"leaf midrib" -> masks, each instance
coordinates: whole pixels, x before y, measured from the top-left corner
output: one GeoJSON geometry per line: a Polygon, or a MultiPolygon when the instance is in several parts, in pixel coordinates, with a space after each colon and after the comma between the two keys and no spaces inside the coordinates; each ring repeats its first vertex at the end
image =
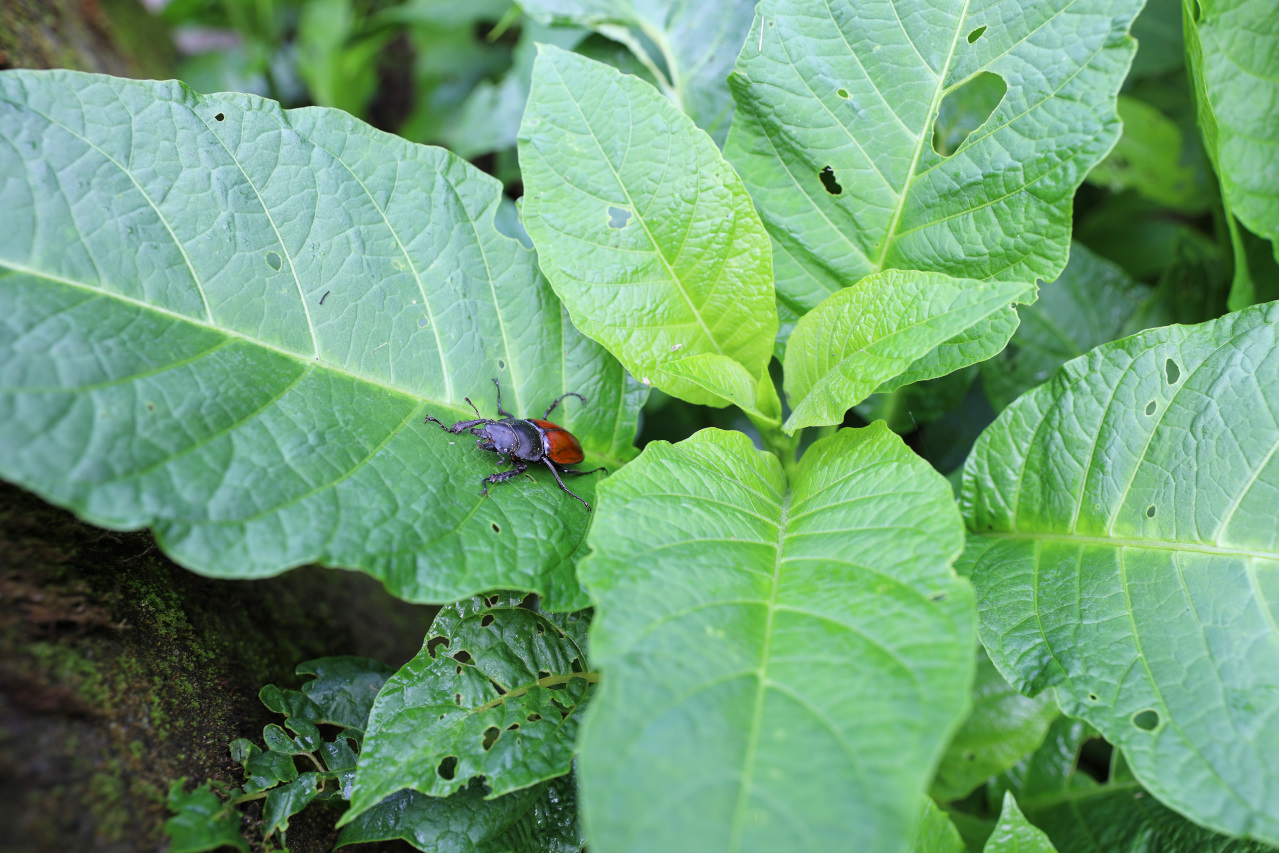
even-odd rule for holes
{"type": "Polygon", "coordinates": [[[1279,552],[1269,552],[1244,548],[1234,548],[1201,543],[1183,543],[1172,540],[1147,540],[1119,537],[1086,536],[1064,533],[1012,531],[976,531],[973,535],[986,539],[1058,542],[1119,548],[1127,548],[1192,553],[1213,556],[1230,556],[1279,561],[1279,552]]]}

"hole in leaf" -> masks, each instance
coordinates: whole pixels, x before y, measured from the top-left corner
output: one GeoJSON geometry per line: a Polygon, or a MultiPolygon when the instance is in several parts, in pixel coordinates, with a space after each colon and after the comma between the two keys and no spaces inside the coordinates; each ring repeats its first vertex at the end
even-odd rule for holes
{"type": "Polygon", "coordinates": [[[215,115],[215,120],[219,122],[224,121],[225,117],[221,112],[215,115]]]}
{"type": "Polygon", "coordinates": [[[538,680],[549,678],[551,673],[549,671],[539,670],[538,675],[538,680]]]}
{"type": "Polygon", "coordinates": [[[607,210],[610,219],[608,223],[608,228],[620,229],[625,227],[632,215],[630,211],[610,205],[607,210]]]}
{"type": "Polygon", "coordinates": [[[846,89],[841,88],[837,90],[837,94],[840,98],[845,99],[849,98],[849,94],[846,89]]]}
{"type": "Polygon", "coordinates": [[[501,731],[498,727],[489,727],[484,732],[482,740],[482,749],[488,751],[499,738],[501,731]]]}
{"type": "Polygon", "coordinates": [[[497,365],[499,370],[505,370],[506,366],[505,361],[499,358],[497,365]]]}
{"type": "Polygon", "coordinates": [[[1156,513],[1156,507],[1153,505],[1151,505],[1146,508],[1145,514],[1147,518],[1153,518],[1156,513]]]}
{"type": "Polygon", "coordinates": [[[542,623],[538,622],[535,626],[536,634],[545,634],[545,628],[542,623]]]}
{"type": "Polygon", "coordinates": [[[1181,374],[1180,369],[1173,359],[1168,358],[1165,363],[1165,370],[1168,384],[1171,385],[1178,383],[1181,374]]]}
{"type": "Polygon", "coordinates": [[[278,271],[282,268],[282,257],[277,253],[273,251],[266,254],[266,261],[273,270],[278,271]]]}
{"type": "Polygon", "coordinates": [[[418,319],[418,328],[424,328],[429,325],[429,321],[427,317],[424,316],[418,319]]]}
{"type": "Polygon", "coordinates": [[[448,648],[450,640],[443,636],[438,636],[429,640],[427,644],[427,650],[429,655],[434,659],[436,656],[436,649],[442,645],[448,648]]]}
{"type": "Polygon", "coordinates": [[[574,612],[568,616],[567,621],[570,623],[574,623],[580,620],[581,616],[580,612],[574,612]]]}
{"type": "Polygon", "coordinates": [[[936,153],[944,157],[949,156],[961,146],[972,132],[981,126],[991,117],[1006,93],[1008,87],[1002,77],[990,72],[982,72],[948,94],[942,101],[934,127],[932,146],[936,153]]]}
{"type": "Polygon", "coordinates": [[[456,654],[452,655],[453,659],[463,664],[469,664],[472,660],[471,654],[464,650],[460,650],[456,654]]]}
{"type": "Polygon", "coordinates": [[[462,705],[463,697],[461,693],[455,693],[455,704],[460,707],[462,705]]]}
{"type": "Polygon", "coordinates": [[[542,716],[537,713],[530,713],[526,719],[530,722],[534,722],[542,720],[542,716]]]}
{"type": "Polygon", "coordinates": [[[456,673],[457,675],[461,675],[463,671],[464,667],[462,665],[458,665],[456,668],[456,673]]]}
{"type": "Polygon", "coordinates": [[[973,44],[982,37],[987,28],[985,25],[973,29],[968,35],[967,40],[969,44],[973,44]]]}
{"type": "Polygon", "coordinates": [[[1155,401],[1151,400],[1146,406],[1144,411],[1146,416],[1152,416],[1155,412],[1157,407],[1155,401]]]}
{"type": "Polygon", "coordinates": [[[501,533],[501,528],[496,522],[490,524],[493,532],[497,533],[501,533]]]}
{"type": "Polygon", "coordinates": [[[832,167],[828,165],[819,173],[819,177],[824,187],[829,194],[837,196],[842,193],[842,186],[836,181],[835,174],[832,167]]]}
{"type": "Polygon", "coordinates": [[[487,607],[493,607],[497,605],[500,601],[500,595],[492,595],[494,596],[484,598],[484,602],[487,607]]]}
{"type": "Polygon", "coordinates": [[[517,730],[521,727],[519,723],[513,723],[507,727],[506,731],[512,731],[517,730]]]}
{"type": "Polygon", "coordinates": [[[495,621],[493,616],[487,614],[481,618],[481,627],[487,627],[495,621]]]}
{"type": "Polygon", "coordinates": [[[946,600],[947,596],[947,593],[939,593],[930,597],[930,600],[937,602],[946,600]]]}
{"type": "Polygon", "coordinates": [[[443,780],[451,780],[455,777],[458,761],[455,756],[446,756],[439,764],[437,768],[437,773],[443,780]]]}
{"type": "Polygon", "coordinates": [[[573,658],[570,664],[571,671],[575,673],[580,673],[584,671],[584,669],[581,664],[579,658],[573,658]]]}
{"type": "Polygon", "coordinates": [[[1152,731],[1159,726],[1160,718],[1158,712],[1152,709],[1145,709],[1133,715],[1132,720],[1133,724],[1138,728],[1144,731],[1152,731]]]}
{"type": "Polygon", "coordinates": [[[502,685],[494,681],[492,685],[500,697],[508,692],[502,685]]]}
{"type": "Polygon", "coordinates": [[[1098,696],[1094,693],[1089,693],[1088,696],[1089,701],[1094,701],[1092,702],[1098,701],[1098,696]]]}

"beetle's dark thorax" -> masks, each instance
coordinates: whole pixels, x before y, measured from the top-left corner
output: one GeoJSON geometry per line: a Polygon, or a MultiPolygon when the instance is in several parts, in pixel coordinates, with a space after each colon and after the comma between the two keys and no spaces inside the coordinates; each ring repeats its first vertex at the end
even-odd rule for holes
{"type": "Polygon", "coordinates": [[[507,418],[487,425],[482,432],[492,441],[496,452],[528,461],[540,461],[545,454],[545,439],[541,429],[527,420],[507,418]]]}

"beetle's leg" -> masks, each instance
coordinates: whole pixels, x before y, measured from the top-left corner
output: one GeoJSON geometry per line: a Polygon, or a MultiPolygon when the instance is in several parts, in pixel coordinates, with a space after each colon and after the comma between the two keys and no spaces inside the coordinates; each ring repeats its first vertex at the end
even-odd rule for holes
{"type": "Polygon", "coordinates": [[[470,405],[477,415],[481,420],[485,420],[478,410],[474,403],[467,397],[463,399],[470,405]]]}
{"type": "Polygon", "coordinates": [[[515,416],[503,410],[500,398],[500,384],[498,379],[494,378],[494,382],[497,389],[497,408],[499,413],[505,417],[514,419],[515,416]]]}
{"type": "Polygon", "coordinates": [[[494,474],[487,477],[482,480],[482,487],[481,496],[487,496],[488,492],[488,485],[505,481],[517,476],[525,471],[528,467],[522,462],[516,460],[515,465],[512,469],[494,474]]]}
{"type": "Polygon", "coordinates": [[[592,511],[590,505],[583,499],[571,491],[563,482],[560,476],[560,472],[557,466],[549,459],[543,458],[543,462],[550,468],[561,489],[569,494],[584,504],[588,512],[592,511]]]}
{"type": "Polygon", "coordinates": [[[433,422],[440,426],[443,430],[452,434],[458,434],[463,431],[474,427],[480,424],[486,424],[490,422],[488,419],[484,419],[464,421],[459,421],[451,426],[447,426],[437,419],[427,414],[424,422],[433,422]]]}
{"type": "Polygon", "coordinates": [[[560,404],[562,400],[569,396],[575,396],[585,404],[588,400],[584,396],[576,392],[567,392],[558,398],[549,406],[542,419],[547,419],[552,411],[560,404]]]}
{"type": "Polygon", "coordinates": [[[588,471],[584,471],[567,468],[561,468],[561,473],[577,476],[592,474],[601,471],[607,471],[606,467],[601,467],[588,471]]]}

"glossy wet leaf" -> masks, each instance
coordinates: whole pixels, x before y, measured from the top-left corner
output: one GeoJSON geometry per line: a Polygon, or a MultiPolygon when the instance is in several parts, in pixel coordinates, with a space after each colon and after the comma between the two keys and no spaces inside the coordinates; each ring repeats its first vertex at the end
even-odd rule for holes
{"type": "Polygon", "coordinates": [[[1274,523],[1279,479],[1279,304],[1271,302],[1205,324],[1154,329],[1099,348],[1061,368],[1048,383],[1019,398],[984,434],[968,459],[961,500],[971,536],[963,561],[978,591],[983,643],[1010,684],[1029,694],[1054,685],[1063,712],[1086,720],[1123,751],[1141,785],[1168,806],[1215,830],[1275,843],[1279,840],[1279,769],[1267,758],[1279,749],[1279,530],[1274,523]]]}
{"type": "Polygon", "coordinates": [[[582,731],[579,763],[586,830],[593,850],[904,850],[911,838],[932,766],[967,707],[973,665],[972,602],[966,585],[949,568],[962,542],[949,485],[881,424],[821,440],[807,450],[788,489],[776,457],[757,451],[742,433],[704,430],[677,445],[655,442],[602,489],[589,557],[580,568],[598,608],[591,635],[593,664],[605,676],[582,731]]]}
{"type": "Polygon", "coordinates": [[[1033,698],[1024,696],[1012,689],[983,652],[978,659],[972,707],[968,717],[952,739],[938,769],[930,794],[941,802],[961,799],[990,777],[1006,770],[1040,746],[1051,724],[1059,713],[1052,691],[1045,691],[1033,698]]]}
{"type": "Polygon", "coordinates": [[[249,853],[249,845],[240,832],[240,813],[227,802],[219,798],[206,784],[198,786],[189,794],[182,791],[186,778],[173,781],[168,794],[167,807],[174,814],[165,821],[164,831],[170,840],[170,853],[201,853],[226,847],[233,847],[245,853],[249,853]]]}
{"type": "Polygon", "coordinates": [[[1067,260],[1073,191],[1119,135],[1114,101],[1135,49],[1126,31],[1142,0],[1055,0],[1041,3],[937,4],[914,0],[870,0],[846,4],[764,0],[729,81],[738,107],[724,152],[739,171],[773,239],[779,305],[784,329],[832,294],[870,274],[892,268],[934,271],[961,278],[1032,282],[1056,278],[1067,260]],[[985,120],[947,157],[934,151],[934,138],[948,98],[968,96],[965,87],[985,74],[1000,77],[1007,90],[985,120]]]}
{"type": "Polygon", "coordinates": [[[750,377],[761,377],[771,356],[776,327],[768,239],[739,178],[706,135],[649,85],[603,64],[545,45],[535,61],[532,91],[520,133],[520,163],[524,177],[523,221],[539,253],[539,263],[579,328],[609,348],[638,379],[691,402],[724,406],[726,395],[709,392],[702,385],[659,370],[666,363],[709,352],[739,362],[750,377]]]}
{"type": "Polygon", "coordinates": [[[877,391],[889,391],[908,382],[940,377],[991,356],[1004,346],[1016,326],[1015,314],[1010,325],[1000,321],[1009,315],[1009,304],[1024,296],[1022,283],[962,281],[942,274],[891,270],[868,277],[832,295],[797,323],[784,356],[785,388],[793,410],[784,427],[790,432],[803,427],[841,423],[847,410],[877,391]]]}
{"type": "MultiPolygon", "coordinates": [[[[329,109],[285,110],[245,94],[199,96],[177,83],[139,82],[65,72],[21,72],[0,74],[0,174],[0,362],[0,474],[100,525],[125,530],[151,525],[162,548],[181,565],[218,577],[263,577],[309,561],[364,570],[406,600],[449,600],[494,587],[540,590],[567,608],[585,604],[570,563],[588,523],[585,511],[542,470],[479,495],[480,480],[497,469],[497,458],[422,421],[428,413],[449,421],[472,416],[464,396],[495,417],[492,379],[503,378],[507,409],[536,415],[568,389],[590,397],[589,406],[571,400],[555,417],[580,437],[591,461],[615,466],[627,458],[642,394],[626,384],[623,369],[600,348],[577,333],[535,267],[533,254],[493,228],[499,184],[440,149],[412,145],[329,109]]],[[[589,501],[596,477],[575,482],[589,501]]]]}
{"type": "Polygon", "coordinates": [[[595,676],[586,672],[586,618],[579,614],[560,615],[539,613],[519,606],[522,595],[497,594],[458,603],[439,612],[421,652],[387,682],[372,707],[348,820],[405,787],[436,797],[448,796],[466,786],[473,777],[483,777],[493,798],[570,772],[581,709],[589,697],[595,676]]]}
{"type": "Polygon", "coordinates": [[[263,824],[262,831],[264,835],[287,832],[290,819],[301,811],[315,799],[318,793],[319,774],[312,772],[301,775],[298,779],[288,784],[280,786],[268,792],[263,809],[263,824]]]}
{"type": "Polygon", "coordinates": [[[727,134],[733,110],[733,101],[724,83],[749,28],[753,16],[754,0],[727,0],[723,2],[704,2],[700,0],[521,0],[521,9],[542,23],[589,27],[611,38],[622,41],[648,65],[660,71],[665,88],[676,105],[721,146],[727,134]]]}
{"type": "Polygon", "coordinates": [[[1151,298],[1152,290],[1135,282],[1119,267],[1077,243],[1072,248],[1070,260],[1062,274],[1054,281],[1041,285],[1039,299],[1032,305],[1019,309],[1021,323],[1005,350],[982,364],[981,371],[987,396],[996,410],[1001,410],[1024,392],[1046,381],[1062,364],[1099,346],[1164,319],[1161,313],[1146,317],[1147,323],[1138,317],[1143,301],[1151,298]]]}
{"type": "Polygon", "coordinates": [[[486,790],[480,780],[475,780],[459,792],[447,797],[431,797],[412,790],[399,791],[341,828],[336,846],[340,848],[350,844],[397,839],[405,841],[420,850],[436,853],[496,853],[510,849],[495,842],[530,810],[543,793],[541,786],[521,790],[494,800],[486,799],[486,790]]]}
{"type": "Polygon", "coordinates": [[[983,853],[1057,853],[1056,849],[1045,833],[1030,823],[1019,808],[1011,793],[1005,792],[999,821],[983,849],[983,853]]]}

